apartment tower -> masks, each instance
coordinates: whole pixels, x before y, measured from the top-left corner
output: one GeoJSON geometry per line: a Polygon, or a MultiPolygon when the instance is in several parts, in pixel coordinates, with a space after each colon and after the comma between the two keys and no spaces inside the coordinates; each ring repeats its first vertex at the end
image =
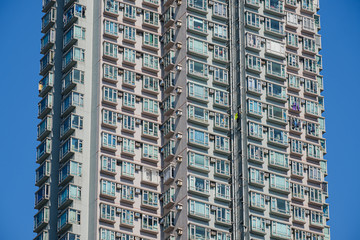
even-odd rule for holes
{"type": "Polygon", "coordinates": [[[194,239],[199,240],[258,240],[262,239],[329,240],[327,192],[324,131],[324,99],[320,94],[323,89],[322,68],[320,29],[319,6],[318,0],[162,0],[43,0],[43,7],[40,72],[42,78],[39,83],[39,113],[36,181],[34,231],[36,240],[153,240],[157,239],[176,240],[194,239]]]}

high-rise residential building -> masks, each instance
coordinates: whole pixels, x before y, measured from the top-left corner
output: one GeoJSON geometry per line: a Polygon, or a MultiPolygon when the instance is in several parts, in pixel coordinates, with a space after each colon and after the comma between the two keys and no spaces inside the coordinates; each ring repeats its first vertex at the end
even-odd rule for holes
{"type": "Polygon", "coordinates": [[[318,0],[121,0],[43,0],[41,52],[45,56],[40,60],[39,113],[36,182],[35,207],[38,211],[34,217],[35,240],[186,240],[258,240],[262,239],[329,240],[327,192],[325,152],[324,98],[319,94],[323,91],[322,66],[321,47],[319,8],[318,0]]]}

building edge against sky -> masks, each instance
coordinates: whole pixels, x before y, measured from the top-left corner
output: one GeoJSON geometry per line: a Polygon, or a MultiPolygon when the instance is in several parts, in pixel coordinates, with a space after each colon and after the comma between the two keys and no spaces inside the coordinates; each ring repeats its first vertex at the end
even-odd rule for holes
{"type": "Polygon", "coordinates": [[[214,1],[198,0],[127,0],[123,1],[105,0],[43,0],[43,7],[40,72],[42,78],[39,83],[39,113],[36,180],[35,207],[38,211],[34,217],[35,240],[62,239],[141,240],[150,239],[214,239],[219,240],[242,239],[259,239],[330,240],[330,230],[326,223],[329,218],[328,194],[326,178],[326,142],[322,136],[325,131],[324,109],[322,69],[320,22],[318,0],[218,0],[214,1]]]}

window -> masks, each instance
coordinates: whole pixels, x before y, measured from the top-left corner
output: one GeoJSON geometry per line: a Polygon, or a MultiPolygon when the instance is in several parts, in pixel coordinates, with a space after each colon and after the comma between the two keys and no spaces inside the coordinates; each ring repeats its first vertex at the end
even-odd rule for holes
{"type": "Polygon", "coordinates": [[[170,157],[173,157],[174,155],[176,150],[175,149],[175,142],[174,140],[170,140],[168,143],[166,143],[162,149],[163,155],[165,160],[166,160],[170,157]]]}
{"type": "Polygon", "coordinates": [[[134,109],[135,107],[135,95],[130,93],[124,92],[123,95],[123,106],[126,107],[134,109]]]}
{"type": "Polygon", "coordinates": [[[171,28],[167,30],[163,36],[164,40],[163,39],[164,45],[165,46],[166,46],[170,43],[174,43],[175,41],[175,30],[172,28],[171,28]]]}
{"type": "Polygon", "coordinates": [[[42,136],[45,132],[50,132],[52,129],[52,118],[50,115],[48,116],[41,121],[39,125],[38,123],[37,132],[37,136],[38,138],[42,136]]]}
{"type": "Polygon", "coordinates": [[[224,39],[222,40],[227,40],[228,38],[228,27],[225,25],[221,25],[214,23],[213,36],[217,38],[224,39]]]}
{"type": "Polygon", "coordinates": [[[105,33],[113,36],[117,36],[118,34],[118,24],[114,22],[108,21],[110,20],[105,20],[104,23],[104,31],[105,33]]]}
{"type": "MultiPolygon", "coordinates": [[[[165,232],[169,227],[175,227],[175,212],[173,211],[171,211],[163,217],[164,221],[163,226],[164,224],[164,228],[165,232]]],[[[172,239],[167,239],[170,240],[172,239]]]]}
{"type": "Polygon", "coordinates": [[[142,180],[147,182],[155,184],[159,184],[159,171],[157,170],[146,167],[143,167],[142,170],[142,180]]]}
{"type": "Polygon", "coordinates": [[[154,122],[143,121],[143,134],[146,135],[156,137],[158,137],[158,131],[159,129],[158,124],[152,123],[154,122]]]}
{"type": "Polygon", "coordinates": [[[315,40],[308,38],[304,37],[303,40],[303,49],[307,51],[314,52],[316,51],[316,45],[315,40]]]}
{"type": "Polygon", "coordinates": [[[36,191],[35,196],[35,206],[38,206],[41,202],[42,204],[40,205],[42,205],[49,200],[50,194],[50,185],[48,184],[44,184],[36,191]]]}
{"type": "Polygon", "coordinates": [[[172,112],[175,108],[175,104],[176,104],[175,100],[175,96],[174,94],[170,94],[167,98],[166,97],[162,104],[163,108],[163,111],[165,115],[167,115],[172,112]]]}
{"type": "Polygon", "coordinates": [[[188,7],[194,8],[202,11],[207,11],[207,1],[205,0],[189,0],[188,3],[188,7]]]}
{"type": "Polygon", "coordinates": [[[249,128],[248,126],[249,136],[262,139],[263,137],[263,126],[253,122],[249,122],[249,128]]]}
{"type": "Polygon", "coordinates": [[[285,177],[278,175],[274,174],[270,174],[270,187],[274,189],[277,189],[283,191],[290,191],[290,186],[289,179],[285,177]]]}
{"type": "Polygon", "coordinates": [[[210,219],[210,205],[205,203],[189,199],[189,214],[195,216],[201,217],[206,219],[210,219]]]}
{"type": "Polygon", "coordinates": [[[65,26],[70,23],[73,19],[80,18],[85,18],[85,13],[86,7],[78,4],[74,4],[65,12],[63,16],[63,20],[64,26],[65,26]]]}
{"type": "Polygon", "coordinates": [[[257,56],[247,55],[246,57],[246,61],[247,67],[248,69],[253,70],[260,72],[261,72],[261,62],[260,58],[256,57],[257,56]]]}
{"type": "Polygon", "coordinates": [[[159,92],[159,80],[152,77],[147,76],[143,76],[143,89],[154,92],[159,92]]]}
{"type": "Polygon", "coordinates": [[[214,59],[222,61],[228,61],[228,48],[216,45],[214,47],[214,59]]]}
{"type": "Polygon", "coordinates": [[[135,141],[130,139],[124,138],[122,138],[122,153],[127,154],[125,153],[133,155],[135,154],[135,141]]]}
{"type": "Polygon", "coordinates": [[[314,9],[314,0],[302,0],[302,5],[301,3],[302,9],[310,11],[312,11],[313,13],[314,9]]]}
{"type": "Polygon", "coordinates": [[[74,161],[68,161],[60,168],[59,173],[59,183],[60,183],[64,182],[67,178],[72,176],[72,177],[76,176],[81,177],[82,175],[82,164],[74,161]]]}
{"type": "Polygon", "coordinates": [[[269,141],[283,145],[288,145],[288,134],[285,132],[281,130],[272,128],[269,128],[269,141]]]}
{"type": "Polygon", "coordinates": [[[103,74],[104,78],[105,78],[116,81],[117,80],[118,72],[117,68],[113,66],[106,64],[104,64],[103,67],[103,74]]]}
{"type": "Polygon", "coordinates": [[[163,179],[163,183],[166,184],[174,180],[176,172],[175,171],[175,167],[172,165],[170,165],[166,167],[162,172],[163,179]]]}
{"type": "Polygon", "coordinates": [[[285,100],[287,97],[286,91],[285,87],[283,87],[279,85],[269,83],[267,84],[268,96],[270,96],[279,99],[285,100]]]}
{"type": "Polygon", "coordinates": [[[251,216],[251,229],[252,231],[265,233],[265,228],[266,230],[265,223],[265,219],[264,219],[260,217],[255,216],[251,216]]]}
{"type": "Polygon", "coordinates": [[[151,99],[145,98],[143,98],[143,111],[151,114],[157,114],[155,115],[159,114],[159,102],[156,101],[151,99]]]}
{"type": "Polygon", "coordinates": [[[122,185],[121,190],[121,200],[129,201],[132,202],[134,201],[135,193],[135,188],[127,185],[122,185]]]}
{"type": "Polygon", "coordinates": [[[163,16],[164,21],[164,25],[168,25],[168,23],[172,24],[175,19],[175,8],[172,6],[171,6],[163,13],[162,17],[163,16]]]}
{"type": "Polygon", "coordinates": [[[226,18],[228,17],[227,12],[227,5],[219,2],[214,2],[213,7],[213,14],[220,17],[226,18]]]}
{"type": "Polygon", "coordinates": [[[315,31],[315,23],[314,19],[306,17],[303,17],[303,29],[313,32],[315,31]]]}
{"type": "Polygon", "coordinates": [[[264,195],[260,193],[254,192],[250,192],[250,201],[251,207],[254,207],[264,209],[265,207],[265,195],[264,195]]]}
{"type": "Polygon", "coordinates": [[[188,130],[189,136],[189,140],[188,138],[189,143],[192,143],[206,147],[208,147],[209,143],[209,134],[206,132],[195,129],[189,128],[188,130]]]}
{"type": "Polygon", "coordinates": [[[117,143],[117,136],[112,134],[103,132],[102,135],[102,146],[105,147],[109,148],[116,149],[117,143]]]}
{"type": "Polygon", "coordinates": [[[321,159],[322,157],[322,152],[320,148],[320,146],[312,145],[314,144],[308,144],[307,152],[307,156],[310,157],[318,159],[321,159]]]}
{"type": "Polygon", "coordinates": [[[208,88],[204,86],[189,82],[188,85],[188,93],[189,97],[195,98],[199,100],[203,100],[207,101],[208,99],[209,94],[208,92],[208,88]]]}
{"type": "Polygon", "coordinates": [[[155,57],[155,56],[144,53],[143,56],[143,67],[149,68],[151,69],[158,70],[159,66],[159,61],[158,57],[155,57]]]}
{"type": "Polygon", "coordinates": [[[60,133],[61,137],[62,137],[67,134],[70,129],[76,130],[74,129],[80,129],[80,131],[83,127],[83,117],[78,115],[72,114],[71,114],[63,121],[60,127],[60,133]]]}
{"type": "Polygon", "coordinates": [[[124,26],[123,35],[124,40],[135,41],[136,33],[136,29],[132,27],[126,26],[124,26]]]}
{"type": "Polygon", "coordinates": [[[226,184],[218,183],[216,183],[216,197],[227,200],[230,200],[231,199],[230,190],[231,192],[230,188],[230,185],[226,184]]]}
{"type": "MultiPolygon", "coordinates": [[[[303,208],[294,206],[293,215],[294,220],[301,221],[305,221],[305,209],[303,208]]],[[[305,238],[303,239],[305,240],[305,238]]]]}
{"type": "Polygon", "coordinates": [[[164,136],[168,136],[169,133],[173,134],[175,130],[175,118],[173,117],[169,117],[171,118],[168,118],[162,126],[162,128],[160,127],[163,132],[164,136]]]}
{"type": "Polygon", "coordinates": [[[72,152],[77,152],[82,153],[82,147],[83,142],[81,139],[73,138],[68,138],[60,147],[60,158],[63,159],[68,153],[72,152]]]}
{"type": "Polygon", "coordinates": [[[116,189],[115,191],[116,183],[110,181],[104,180],[102,178],[101,183],[101,194],[103,194],[115,197],[116,189]]]}
{"type": "Polygon", "coordinates": [[[84,71],[81,71],[77,69],[73,68],[70,72],[68,72],[62,80],[62,91],[64,91],[70,86],[74,87],[73,86],[77,83],[82,84],[84,83],[84,71]]]}
{"type": "Polygon", "coordinates": [[[119,7],[119,3],[117,1],[113,0],[105,0],[105,4],[104,5],[105,11],[116,14],[118,14],[119,7]]]}
{"type": "Polygon", "coordinates": [[[246,46],[249,47],[257,49],[261,49],[261,38],[259,36],[249,33],[247,33],[246,36],[246,46]]]}
{"type": "Polygon", "coordinates": [[[290,97],[289,100],[289,108],[295,111],[300,111],[301,107],[300,101],[301,102],[300,98],[293,96],[288,96],[290,97]]]}
{"type": "Polygon", "coordinates": [[[275,55],[284,57],[285,55],[285,46],[281,43],[277,42],[267,39],[266,42],[266,53],[273,54],[275,55]]]}
{"type": "Polygon", "coordinates": [[[263,185],[264,185],[265,181],[264,183],[264,172],[261,171],[257,169],[251,168],[250,169],[250,175],[249,173],[250,177],[250,183],[258,184],[263,185]]]}
{"type": "Polygon", "coordinates": [[[216,213],[216,222],[219,222],[229,224],[231,223],[231,210],[226,208],[218,207],[216,213]]]}
{"type": "Polygon", "coordinates": [[[283,199],[272,197],[271,200],[271,211],[276,213],[287,214],[285,215],[290,215],[290,205],[289,201],[283,199]]]}
{"type": "Polygon", "coordinates": [[[206,64],[192,60],[188,60],[188,74],[189,74],[200,77],[207,78],[208,78],[208,66],[206,64]]]}
{"type": "Polygon", "coordinates": [[[260,19],[259,15],[256,14],[251,12],[246,12],[246,24],[253,27],[259,28],[260,24],[260,19]]]}
{"type": "Polygon", "coordinates": [[[229,116],[225,114],[219,113],[215,113],[215,119],[214,126],[219,128],[228,129],[229,129],[229,116]]]}
{"type": "Polygon", "coordinates": [[[125,4],[124,8],[123,12],[124,10],[124,17],[132,19],[136,19],[136,7],[132,5],[125,4]]]}
{"type": "Polygon", "coordinates": [[[159,36],[156,35],[152,33],[146,32],[144,32],[143,35],[143,44],[146,46],[157,48],[159,47],[159,36]]]}
{"type": "Polygon", "coordinates": [[[317,81],[313,81],[308,79],[305,79],[305,91],[309,93],[318,94],[318,83],[317,81]]]}
{"type": "Polygon", "coordinates": [[[293,88],[300,89],[300,78],[297,77],[297,76],[290,74],[288,74],[288,86],[293,88]]]}
{"type": "Polygon", "coordinates": [[[124,115],[122,117],[122,129],[126,131],[126,130],[129,131],[135,131],[135,118],[130,116],[124,115]]]}
{"type": "Polygon", "coordinates": [[[118,46],[114,44],[108,42],[104,42],[104,55],[109,57],[116,58],[117,58],[118,48],[118,46]]]}
{"type": "Polygon", "coordinates": [[[207,33],[207,21],[193,16],[188,16],[187,21],[188,24],[187,25],[188,29],[196,31],[202,33],[207,33]]]}
{"type": "Polygon", "coordinates": [[[128,226],[133,226],[134,224],[134,212],[129,210],[124,209],[123,208],[121,212],[121,216],[120,220],[121,224],[130,225],[128,226]]]}
{"type": "Polygon", "coordinates": [[[188,154],[188,163],[189,167],[194,167],[200,169],[209,170],[210,162],[210,158],[204,155],[189,151],[188,154]]]}
{"type": "Polygon", "coordinates": [[[229,96],[228,92],[221,91],[217,90],[215,90],[214,97],[214,104],[223,106],[228,107],[229,105],[229,96]]]}
{"type": "Polygon", "coordinates": [[[156,217],[144,214],[142,214],[142,229],[144,229],[158,232],[158,218],[156,217]]]}
{"type": "Polygon", "coordinates": [[[299,68],[299,56],[291,53],[288,53],[287,58],[288,66],[296,68],[299,68]]]}
{"type": "Polygon", "coordinates": [[[307,134],[312,136],[319,137],[319,125],[317,123],[307,122],[306,125],[306,132],[307,134]]]}
{"type": "Polygon", "coordinates": [[[289,12],[287,12],[287,23],[291,25],[296,26],[298,25],[298,16],[296,14],[289,12]]]}
{"type": "Polygon", "coordinates": [[[34,217],[34,229],[36,229],[44,223],[48,223],[49,221],[49,208],[47,207],[43,207],[42,209],[38,211],[38,212],[34,217]]]}
{"type": "Polygon", "coordinates": [[[248,91],[259,93],[261,93],[262,89],[262,84],[261,80],[256,79],[251,77],[248,77],[247,80],[247,87],[248,91]]]}
{"type": "Polygon", "coordinates": [[[267,74],[282,78],[285,78],[286,76],[285,69],[285,65],[280,64],[280,63],[269,61],[267,61],[267,74]]]}
{"type": "Polygon", "coordinates": [[[230,139],[226,137],[219,136],[215,136],[215,150],[226,152],[230,152],[230,139]]]}
{"type": "Polygon", "coordinates": [[[143,18],[144,22],[144,23],[149,24],[154,26],[158,26],[159,24],[159,14],[157,13],[146,10],[144,10],[144,15],[143,13],[144,19],[143,18]]]}
{"type": "Polygon", "coordinates": [[[116,208],[113,206],[105,204],[100,204],[100,218],[103,219],[113,221],[115,221],[115,214],[116,208]]]}
{"type": "Polygon", "coordinates": [[[118,102],[117,101],[117,97],[118,91],[116,89],[105,87],[103,87],[103,100],[106,101],[114,103],[118,102]]]}
{"type": "Polygon", "coordinates": [[[286,109],[281,108],[276,106],[270,105],[268,105],[268,115],[269,119],[275,120],[283,122],[286,122],[287,120],[287,113],[286,109]]]}
{"type": "Polygon", "coordinates": [[[249,159],[262,162],[264,161],[263,157],[264,157],[263,149],[261,147],[253,145],[250,144],[248,147],[248,155],[249,159]]]}
{"type": "Polygon", "coordinates": [[[304,199],[304,186],[298,184],[292,183],[292,196],[296,198],[304,199]]]}
{"type": "Polygon", "coordinates": [[[172,67],[175,63],[176,59],[175,56],[175,52],[172,50],[168,51],[163,57],[163,62],[164,68],[168,68],[169,66],[172,67]]]}
{"type": "Polygon", "coordinates": [[[157,207],[159,203],[159,194],[152,192],[144,190],[142,192],[142,204],[154,207],[157,207]]]}
{"type": "Polygon", "coordinates": [[[135,173],[135,164],[133,163],[128,162],[124,161],[123,161],[121,165],[121,175],[125,177],[128,177],[133,178],[135,173]]]}
{"type": "Polygon", "coordinates": [[[271,231],[272,236],[276,236],[286,238],[291,238],[291,230],[290,226],[285,224],[273,221],[272,220],[271,231]]]}
{"type": "Polygon", "coordinates": [[[318,103],[307,100],[306,101],[306,113],[314,115],[317,115],[318,117],[319,113],[319,107],[318,103]]]}
{"type": "Polygon", "coordinates": [[[80,225],[80,211],[73,209],[68,209],[58,217],[57,227],[58,231],[60,230],[68,224],[73,224],[80,225]]]}
{"type": "Polygon", "coordinates": [[[208,44],[207,43],[197,39],[189,37],[187,40],[188,46],[188,50],[191,52],[203,55],[207,55],[208,44]]]}
{"type": "Polygon", "coordinates": [[[165,208],[168,204],[173,203],[174,203],[175,199],[175,189],[174,187],[170,187],[169,189],[164,192],[163,197],[163,205],[165,208]]]}
{"type": "Polygon", "coordinates": [[[77,47],[73,47],[63,56],[62,63],[62,68],[63,70],[68,66],[74,61],[83,62],[85,61],[85,50],[77,47]]]}
{"type": "Polygon", "coordinates": [[[272,11],[280,13],[283,13],[284,11],[283,1],[279,0],[266,0],[265,3],[265,8],[272,11]]]}
{"type": "Polygon", "coordinates": [[[132,49],[126,48],[124,48],[123,53],[123,61],[130,63],[136,64],[135,63],[135,59],[136,51],[132,49]]]}
{"type": "Polygon", "coordinates": [[[38,145],[37,150],[36,157],[38,161],[51,153],[51,141],[50,139],[46,139],[38,145]]]}
{"type": "Polygon", "coordinates": [[[271,150],[270,152],[269,150],[269,164],[275,166],[287,168],[289,167],[289,164],[288,155],[283,153],[277,152],[271,150]]]}
{"type": "MultiPolygon", "coordinates": [[[[68,31],[64,33],[63,43],[63,47],[66,47],[72,40],[77,39],[85,39],[85,28],[75,25],[73,25],[68,31]]],[[[42,48],[45,47],[47,42],[54,42],[55,32],[52,30],[50,30],[42,39],[42,48]],[[51,35],[54,34],[54,36],[51,35]]]]}
{"type": "Polygon", "coordinates": [[[291,145],[291,152],[294,153],[302,154],[303,144],[301,141],[295,139],[291,139],[290,143],[291,145]]]}
{"type": "Polygon", "coordinates": [[[194,240],[210,240],[210,229],[200,226],[192,224],[189,224],[189,239],[194,240]]]}
{"type": "Polygon", "coordinates": [[[46,179],[50,176],[50,173],[51,165],[49,161],[46,161],[40,165],[36,170],[36,183],[39,184],[37,183],[41,182],[46,179]]]}
{"type": "Polygon", "coordinates": [[[103,156],[101,158],[101,169],[105,171],[115,173],[116,171],[116,164],[117,160],[109,157],[103,156]]]}
{"type": "MultiPolygon", "coordinates": [[[[55,51],[51,50],[49,52],[44,55],[44,56],[40,61],[40,68],[41,72],[42,72],[48,69],[48,67],[49,67],[54,64],[55,51]]],[[[71,55],[70,56],[71,58],[71,55]]]]}
{"type": "Polygon", "coordinates": [[[124,70],[123,73],[123,84],[133,86],[135,86],[136,73],[132,71],[124,70]]]}
{"type": "Polygon", "coordinates": [[[100,240],[115,240],[115,232],[107,229],[101,228],[100,231],[100,240]]]}
{"type": "Polygon", "coordinates": [[[219,83],[228,84],[228,78],[229,78],[228,74],[228,70],[214,67],[213,76],[213,80],[219,83]]]}
{"type": "Polygon", "coordinates": [[[188,189],[189,191],[193,191],[201,193],[208,194],[210,193],[210,181],[202,178],[191,175],[189,175],[188,178],[188,189]]]}
{"type": "Polygon", "coordinates": [[[209,115],[209,111],[207,109],[192,105],[189,105],[188,108],[188,117],[189,119],[201,122],[207,123],[208,121],[209,115]]]}
{"type": "Polygon", "coordinates": [[[248,108],[248,112],[252,114],[254,114],[260,116],[262,115],[262,103],[251,99],[248,99],[248,105],[247,103],[248,108]]]}
{"type": "Polygon", "coordinates": [[[298,35],[291,33],[287,33],[287,43],[289,46],[296,47],[297,49],[298,45],[298,35]]]}
{"type": "Polygon", "coordinates": [[[218,159],[216,161],[215,169],[215,173],[217,174],[229,176],[230,174],[230,162],[226,160],[218,159]]]}
{"type": "Polygon", "coordinates": [[[311,223],[315,225],[322,226],[323,226],[323,213],[314,211],[311,211],[311,223]]]}
{"type": "Polygon", "coordinates": [[[265,27],[266,31],[270,31],[270,32],[283,35],[284,33],[284,23],[273,19],[267,18],[266,17],[265,27]]]}
{"type": "Polygon", "coordinates": [[[307,58],[304,58],[304,70],[307,71],[311,72],[312,73],[317,73],[317,64],[315,60],[307,58]]]}
{"type": "Polygon", "coordinates": [[[159,155],[159,151],[157,146],[152,145],[143,143],[142,150],[143,157],[149,159],[154,160],[158,160],[159,155]]]}
{"type": "Polygon", "coordinates": [[[54,80],[54,76],[53,72],[48,72],[39,82],[39,93],[42,94],[46,92],[46,90],[47,90],[53,87],[54,80]]]}
{"type": "Polygon", "coordinates": [[[319,181],[323,180],[322,179],[322,177],[321,168],[318,168],[313,166],[309,166],[309,170],[308,175],[309,173],[309,179],[319,181]]]}

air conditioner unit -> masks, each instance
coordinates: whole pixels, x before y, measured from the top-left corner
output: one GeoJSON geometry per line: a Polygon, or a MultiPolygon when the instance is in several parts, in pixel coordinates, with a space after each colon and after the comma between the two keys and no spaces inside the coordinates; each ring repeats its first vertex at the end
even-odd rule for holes
{"type": "Polygon", "coordinates": [[[142,144],[139,142],[135,142],[135,147],[137,148],[141,147],[142,144]]]}
{"type": "Polygon", "coordinates": [[[209,71],[212,72],[214,71],[214,67],[213,66],[209,66],[209,71]]]}
{"type": "Polygon", "coordinates": [[[121,184],[117,183],[116,185],[116,189],[119,190],[121,189],[121,184]]]}
{"type": "Polygon", "coordinates": [[[210,187],[216,187],[216,183],[212,181],[210,181],[210,187]]]}
{"type": "Polygon", "coordinates": [[[176,89],[176,93],[179,94],[183,93],[182,92],[182,87],[179,87],[179,85],[176,89]]]}
{"type": "Polygon", "coordinates": [[[118,136],[117,139],[118,142],[122,142],[122,137],[118,136]]]}
{"type": "Polygon", "coordinates": [[[122,212],[121,208],[116,208],[116,213],[120,213],[119,214],[122,212]]]}
{"type": "Polygon", "coordinates": [[[261,65],[265,65],[266,63],[266,61],[262,59],[261,60],[261,65]]]}
{"type": "Polygon", "coordinates": [[[209,136],[209,140],[212,141],[215,139],[215,135],[211,134],[209,136]]]}
{"type": "Polygon", "coordinates": [[[269,197],[271,196],[265,196],[265,200],[269,202],[271,198],[269,197]]]}
{"type": "Polygon", "coordinates": [[[176,69],[177,71],[181,71],[182,70],[182,66],[180,64],[176,66],[176,69]]]}
{"type": "Polygon", "coordinates": [[[264,126],[263,129],[264,132],[267,132],[268,131],[268,127],[264,126]]]}
{"type": "Polygon", "coordinates": [[[182,111],[183,110],[179,109],[176,111],[176,115],[178,116],[182,116],[182,111]]]}
{"type": "Polygon", "coordinates": [[[210,160],[211,163],[216,163],[216,158],[211,157],[210,160]]]}
{"type": "Polygon", "coordinates": [[[211,211],[216,211],[217,210],[217,206],[212,205],[211,207],[211,211]]]}
{"type": "Polygon", "coordinates": [[[182,162],[183,158],[182,156],[177,156],[176,159],[177,162],[180,163],[182,162]]]}
{"type": "Polygon", "coordinates": [[[142,55],[142,53],[137,51],[136,54],[136,58],[140,58],[142,55]]]}
{"type": "Polygon", "coordinates": [[[177,211],[181,211],[183,209],[183,205],[180,203],[179,202],[176,206],[176,209],[177,211]]]}
{"type": "Polygon", "coordinates": [[[119,120],[123,118],[123,115],[119,113],[118,112],[117,117],[119,120]]]}
{"type": "Polygon", "coordinates": [[[135,122],[135,124],[140,125],[142,122],[142,120],[140,119],[136,119],[135,122]]]}
{"type": "Polygon", "coordinates": [[[137,14],[141,14],[142,13],[142,9],[140,8],[136,8],[136,12],[137,14]]]}
{"type": "Polygon", "coordinates": [[[141,189],[136,188],[135,191],[136,194],[141,194],[141,189]]]}
{"type": "Polygon", "coordinates": [[[183,233],[183,229],[182,228],[178,228],[176,231],[178,235],[182,235],[183,233]]]}
{"type": "Polygon", "coordinates": [[[121,53],[125,50],[124,49],[123,47],[119,47],[118,50],[119,53],[121,53]]]}
{"type": "Polygon", "coordinates": [[[213,50],[214,49],[214,45],[212,44],[208,44],[208,48],[209,50],[213,50]]]}
{"type": "Polygon", "coordinates": [[[217,231],[213,230],[211,230],[211,236],[216,236],[217,235],[217,231]]]}
{"type": "Polygon", "coordinates": [[[209,1],[208,5],[211,6],[215,3],[213,1],[209,1]]]}
{"type": "Polygon", "coordinates": [[[210,27],[211,29],[214,25],[214,23],[212,22],[208,22],[209,29],[210,27]]]}
{"type": "Polygon", "coordinates": [[[209,115],[210,117],[214,117],[215,116],[215,112],[211,111],[209,111],[209,115]]]}
{"type": "Polygon", "coordinates": [[[119,29],[121,32],[124,28],[124,25],[120,24],[119,25],[119,29]]]}
{"type": "Polygon", "coordinates": [[[119,91],[118,93],[118,97],[122,97],[123,96],[123,92],[119,91]]]}
{"type": "Polygon", "coordinates": [[[176,184],[179,188],[180,187],[183,185],[183,181],[181,179],[177,179],[179,180],[176,180],[176,184]]]}
{"type": "Polygon", "coordinates": [[[137,96],[136,99],[135,97],[136,102],[140,102],[142,98],[137,96]]]}
{"type": "Polygon", "coordinates": [[[268,105],[263,103],[262,106],[263,109],[267,109],[268,107],[268,105]]]}
{"type": "Polygon", "coordinates": [[[179,27],[183,26],[182,25],[182,21],[181,20],[177,20],[176,22],[176,26],[179,27]]]}
{"type": "Polygon", "coordinates": [[[265,172],[264,175],[265,178],[269,178],[270,174],[267,172],[265,172]]]}
{"type": "Polygon", "coordinates": [[[182,43],[180,42],[179,41],[176,45],[177,49],[181,49],[182,47],[182,43]]]}
{"type": "Polygon", "coordinates": [[[268,149],[264,149],[263,152],[264,154],[268,154],[269,152],[269,150],[268,149]]]}
{"type": "Polygon", "coordinates": [[[211,95],[215,93],[215,90],[211,88],[209,88],[209,94],[211,95]]]}
{"type": "Polygon", "coordinates": [[[134,215],[135,218],[140,218],[141,216],[141,214],[136,212],[134,215]]]}
{"type": "Polygon", "coordinates": [[[139,80],[143,77],[142,76],[141,74],[136,74],[136,79],[139,80]]]}
{"type": "Polygon", "coordinates": [[[121,236],[122,234],[118,232],[116,234],[116,238],[121,238],[121,236]]]}
{"type": "Polygon", "coordinates": [[[123,3],[119,3],[119,8],[121,9],[125,7],[125,4],[123,3]]]}
{"type": "Polygon", "coordinates": [[[271,225],[271,221],[267,219],[265,221],[266,225],[271,225]]]}
{"type": "Polygon", "coordinates": [[[179,140],[181,140],[183,136],[184,135],[180,132],[176,133],[176,138],[179,140]]]}
{"type": "Polygon", "coordinates": [[[262,16],[260,16],[259,20],[260,18],[260,22],[261,20],[262,22],[266,19],[262,16]]]}
{"type": "Polygon", "coordinates": [[[306,215],[309,215],[310,213],[310,211],[306,209],[305,212],[306,215]]]}
{"type": "Polygon", "coordinates": [[[161,79],[159,84],[162,88],[165,84],[166,83],[162,80],[161,79]]]}
{"type": "Polygon", "coordinates": [[[140,171],[141,169],[141,165],[135,165],[135,170],[140,171]]]}

